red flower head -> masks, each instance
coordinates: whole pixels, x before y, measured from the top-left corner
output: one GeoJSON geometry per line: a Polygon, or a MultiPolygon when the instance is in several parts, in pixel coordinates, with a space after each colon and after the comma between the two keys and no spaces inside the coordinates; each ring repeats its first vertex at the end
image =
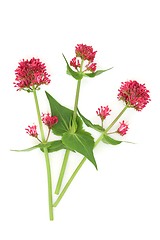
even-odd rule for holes
{"type": "Polygon", "coordinates": [[[58,118],[56,116],[52,117],[50,113],[44,114],[42,112],[42,117],[41,115],[42,121],[43,123],[49,127],[47,128],[51,129],[53,126],[54,125],[58,122],[58,118]]]}
{"type": "Polygon", "coordinates": [[[120,121],[120,126],[117,131],[117,133],[118,133],[122,136],[124,136],[128,130],[129,129],[128,124],[125,123],[123,119],[122,124],[120,121]]]}
{"type": "Polygon", "coordinates": [[[88,60],[89,62],[93,62],[95,57],[95,55],[97,51],[93,52],[93,50],[92,46],[89,46],[81,44],[77,44],[77,46],[75,48],[76,57],[79,57],[83,60],[88,60]]]}
{"type": "Polygon", "coordinates": [[[122,82],[122,84],[119,90],[118,89],[119,93],[117,99],[119,100],[123,100],[128,106],[129,107],[135,108],[137,111],[141,111],[147,104],[150,100],[151,101],[149,94],[149,90],[146,89],[145,84],[140,84],[136,81],[135,81],[129,80],[131,81],[122,82]]]}
{"type": "Polygon", "coordinates": [[[40,59],[31,58],[33,59],[29,60],[24,60],[24,59],[20,62],[18,67],[15,71],[16,77],[14,84],[14,86],[18,88],[17,91],[22,89],[27,91],[29,92],[33,90],[33,84],[35,89],[39,88],[40,85],[44,84],[48,85],[49,84],[51,80],[49,79],[50,75],[46,72],[46,67],[44,63],[40,62],[40,59]]]}
{"type": "Polygon", "coordinates": [[[102,107],[97,109],[99,110],[95,112],[98,114],[96,115],[100,116],[100,117],[102,121],[109,115],[110,115],[110,111],[111,111],[108,106],[104,107],[100,106],[102,107]]]}
{"type": "Polygon", "coordinates": [[[26,129],[26,134],[27,132],[30,136],[38,138],[37,137],[38,135],[37,130],[37,126],[35,125],[31,126],[28,126],[28,130],[26,127],[25,131],[26,129]]]}
{"type": "Polygon", "coordinates": [[[97,51],[94,52],[92,46],[88,46],[83,44],[77,44],[77,46],[75,48],[76,57],[73,58],[70,62],[71,67],[72,65],[78,72],[78,67],[80,70],[81,65],[78,59],[75,58],[77,58],[77,57],[82,58],[80,59],[84,61],[87,60],[88,62],[88,63],[85,67],[87,68],[82,72],[88,71],[95,72],[96,70],[96,65],[98,64],[94,63],[93,62],[97,51]],[[76,59],[77,61],[77,62],[76,64],[76,59]]]}

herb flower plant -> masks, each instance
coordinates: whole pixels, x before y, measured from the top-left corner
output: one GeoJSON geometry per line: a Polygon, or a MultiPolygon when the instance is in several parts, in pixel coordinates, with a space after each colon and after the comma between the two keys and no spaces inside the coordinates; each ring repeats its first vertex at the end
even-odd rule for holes
{"type": "MultiPolygon", "coordinates": [[[[50,94],[46,91],[46,99],[49,103],[50,109],[50,113],[41,113],[36,91],[39,90],[41,85],[48,85],[51,80],[45,64],[38,59],[34,58],[20,61],[16,70],[15,71],[15,79],[14,86],[19,91],[23,90],[28,92],[25,94],[33,94],[37,115],[38,125],[39,123],[40,134],[37,133],[37,124],[29,125],[25,130],[28,135],[37,139],[37,145],[21,150],[13,150],[11,151],[24,152],[31,151],[38,148],[44,156],[46,164],[48,188],[49,219],[52,221],[54,218],[53,210],[59,203],[77,174],[87,159],[93,165],[97,171],[98,169],[98,165],[94,155],[94,148],[102,142],[105,144],[117,145],[123,143],[123,140],[117,140],[111,137],[111,134],[118,134],[122,137],[127,134],[130,125],[124,120],[120,120],[118,129],[111,132],[110,131],[119,120],[128,108],[133,108],[137,111],[142,111],[151,100],[149,95],[149,91],[144,84],[139,83],[135,80],[131,80],[122,82],[117,95],[118,100],[122,100],[125,104],[124,108],[120,110],[116,118],[105,129],[103,123],[111,113],[109,106],[100,106],[95,113],[101,120],[101,125],[93,123],[82,114],[83,110],[78,108],[79,97],[80,93],[81,82],[87,77],[91,79],[112,69],[112,67],[104,70],[97,70],[97,63],[94,62],[97,51],[94,51],[92,46],[88,46],[85,44],[78,44],[75,48],[75,55],[69,64],[63,53],[64,59],[66,63],[66,73],[72,77],[77,82],[77,86],[75,90],[75,99],[72,110],[60,103],[50,94]],[[54,193],[57,195],[56,200],[53,199],[51,169],[49,156],[57,151],[64,151],[64,157],[54,193]],[[67,163],[69,160],[69,155],[73,152],[82,155],[82,159],[62,189],[62,183],[64,180],[64,175],[67,170],[67,163]],[[84,130],[83,125],[85,125],[90,128],[99,133],[99,136],[96,140],[89,131],[84,130]],[[43,128],[44,126],[48,128],[48,134],[45,136],[43,128]],[[56,140],[49,141],[49,138],[52,133],[53,140],[56,135],[56,140]]],[[[58,160],[56,164],[60,164],[58,160]]]]}

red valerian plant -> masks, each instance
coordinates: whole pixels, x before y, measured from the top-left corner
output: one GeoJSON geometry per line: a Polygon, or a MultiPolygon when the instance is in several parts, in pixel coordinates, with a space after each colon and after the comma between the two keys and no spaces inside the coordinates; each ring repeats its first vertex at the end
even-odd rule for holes
{"type": "Polygon", "coordinates": [[[93,78],[111,69],[101,70],[96,71],[97,65],[94,61],[97,51],[93,51],[93,47],[82,44],[77,44],[75,51],[76,56],[70,62],[70,66],[64,55],[63,56],[67,66],[67,74],[77,80],[77,86],[74,106],[72,110],[60,104],[47,92],[45,92],[50,106],[51,113],[48,113],[40,115],[40,110],[36,92],[42,84],[48,85],[50,83],[49,74],[47,73],[45,64],[38,59],[33,58],[30,60],[22,60],[15,72],[16,74],[16,82],[14,82],[14,86],[18,88],[17,90],[24,90],[28,92],[33,92],[37,113],[41,137],[41,141],[38,137],[37,128],[35,124],[25,129],[30,136],[34,137],[39,141],[37,145],[23,150],[13,150],[18,152],[25,151],[30,151],[39,148],[44,154],[46,163],[48,182],[48,190],[49,214],[50,220],[53,220],[53,208],[57,207],[57,206],[67,190],[74,178],[81,168],[87,159],[93,164],[96,169],[98,169],[94,154],[94,149],[101,141],[105,144],[117,145],[123,142],[110,137],[109,134],[119,134],[123,136],[126,134],[129,128],[127,123],[124,120],[120,122],[119,129],[111,133],[110,130],[121,117],[128,108],[133,108],[140,112],[151,100],[149,94],[149,90],[146,89],[145,84],[141,84],[136,81],[130,80],[123,83],[118,91],[117,99],[125,102],[125,106],[107,128],[104,128],[103,123],[107,116],[109,116],[111,111],[108,106],[101,106],[96,113],[101,119],[102,123],[101,126],[93,123],[85,117],[82,114],[78,107],[78,103],[82,79],[85,77],[93,78]],[[52,183],[49,156],[50,154],[60,150],[65,151],[64,157],[59,176],[55,190],[55,194],[58,195],[57,199],[53,203],[52,194],[52,183]],[[67,182],[62,190],[61,187],[67,164],[70,152],[76,152],[79,154],[83,155],[83,158],[67,182]],[[93,137],[90,133],[83,129],[83,124],[99,132],[100,136],[96,141],[93,137]],[[50,133],[59,136],[59,140],[48,141],[50,133]],[[49,131],[46,139],[43,129],[42,122],[48,127],[49,131]],[[84,70],[83,67],[84,61],[87,61],[84,70]],[[70,67],[74,67],[75,71],[70,67]]]}

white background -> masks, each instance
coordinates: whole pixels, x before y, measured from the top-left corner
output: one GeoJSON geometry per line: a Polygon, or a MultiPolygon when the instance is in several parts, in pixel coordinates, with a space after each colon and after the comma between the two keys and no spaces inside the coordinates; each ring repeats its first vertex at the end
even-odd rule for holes
{"type": "MultiPolygon", "coordinates": [[[[0,177],[0,239],[4,240],[13,239],[53,239],[60,240],[64,239],[77,240],[83,239],[120,240],[160,240],[160,168],[159,145],[159,106],[160,66],[159,1],[130,0],[94,1],[51,0],[41,1],[32,0],[26,1],[1,1],[0,12],[0,52],[1,86],[0,102],[1,110],[1,144],[0,177]],[[129,132],[122,138],[116,135],[115,138],[138,143],[134,144],[123,143],[117,146],[109,146],[102,143],[97,146],[94,152],[98,167],[98,172],[88,160],[86,162],[76,177],[62,200],[54,211],[54,222],[49,222],[46,167],[43,154],[38,150],[25,153],[10,152],[10,149],[24,149],[37,143],[35,139],[28,136],[24,129],[32,123],[38,124],[33,96],[23,91],[17,92],[13,85],[15,78],[14,71],[17,67],[20,60],[35,57],[46,63],[47,69],[51,76],[51,85],[43,86],[38,94],[41,112],[49,112],[49,105],[45,96],[45,90],[54,96],[61,104],[73,109],[77,81],[66,74],[66,65],[61,53],[64,53],[69,62],[75,55],[75,47],[78,42],[93,46],[93,49],[98,51],[96,55],[97,69],[105,69],[114,66],[113,69],[93,79],[85,78],[82,83],[79,101],[79,108],[84,115],[95,123],[100,124],[100,120],[95,113],[98,107],[108,105],[112,110],[111,115],[105,121],[106,128],[123,108],[123,103],[117,100],[118,89],[123,81],[132,79],[145,84],[150,91],[150,95],[152,100],[142,112],[137,112],[133,109],[127,110],[121,119],[129,122],[129,132]]],[[[52,173],[53,191],[54,191],[65,151],[61,151],[50,156],[52,173]]],[[[64,179],[63,186],[83,156],[71,153],[64,179]]],[[[96,138],[100,135],[85,127],[96,138]]],[[[116,130],[119,125],[118,122],[112,130],[116,130]]],[[[56,139],[53,135],[49,140],[56,139]]],[[[57,196],[53,195],[54,202],[57,196]]]]}

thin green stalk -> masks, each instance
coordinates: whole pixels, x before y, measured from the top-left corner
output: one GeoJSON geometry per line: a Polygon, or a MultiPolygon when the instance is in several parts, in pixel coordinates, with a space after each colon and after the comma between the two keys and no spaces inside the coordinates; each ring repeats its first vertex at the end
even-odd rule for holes
{"type": "MultiPolygon", "coordinates": [[[[76,122],[77,110],[78,103],[80,90],[81,80],[78,80],[76,92],[74,108],[73,116],[72,121],[71,133],[74,133],[76,130],[77,126],[76,122]]],[[[58,195],[59,194],[62,182],[66,167],[69,155],[70,150],[66,150],[63,162],[60,173],[56,188],[55,193],[56,194],[58,195]]],[[[82,60],[81,64],[80,73],[82,73],[82,69],[84,60],[82,60]]]]}
{"type": "Polygon", "coordinates": [[[84,157],[80,163],[71,176],[67,183],[58,197],[56,201],[53,205],[53,207],[56,207],[62,198],[69,186],[78,172],[86,160],[86,157],[84,157]]]}
{"type": "Polygon", "coordinates": [[[39,124],[41,134],[42,142],[44,143],[45,142],[45,138],[42,124],[40,112],[38,101],[36,91],[33,85],[33,91],[36,107],[37,113],[39,124]]]}
{"type": "Polygon", "coordinates": [[[73,115],[72,124],[71,133],[74,133],[76,129],[76,122],[77,110],[78,104],[79,94],[80,90],[81,80],[78,80],[76,94],[75,100],[74,111],[73,115]]]}
{"type": "MultiPolygon", "coordinates": [[[[52,189],[51,174],[49,158],[48,152],[47,148],[44,148],[44,152],[46,163],[47,172],[48,182],[48,194],[49,208],[49,212],[50,220],[52,221],[54,219],[53,214],[53,208],[52,204],[53,206],[52,195],[52,189]]],[[[45,139],[42,123],[41,119],[39,106],[37,96],[36,91],[33,85],[33,91],[36,107],[37,113],[39,124],[41,134],[42,142],[45,143],[45,139]]]]}
{"type": "MultiPolygon", "coordinates": [[[[74,133],[76,128],[76,121],[77,111],[79,96],[80,90],[81,80],[78,80],[76,92],[75,102],[74,107],[74,111],[73,115],[72,124],[71,133],[74,133]]],[[[82,60],[81,64],[80,73],[82,73],[82,69],[84,60],[82,60]]]]}
{"type": "Polygon", "coordinates": [[[70,151],[68,150],[66,150],[63,162],[61,169],[61,170],[57,184],[56,188],[55,193],[56,194],[58,195],[59,193],[63,178],[67,163],[70,151]]]}
{"type": "MultiPolygon", "coordinates": [[[[78,172],[80,170],[87,158],[85,157],[84,157],[73,173],[67,183],[58,197],[56,201],[53,205],[53,207],[56,207],[60,201],[67,190],[69,186],[78,172]]],[[[104,132],[105,133],[102,133],[98,139],[96,141],[94,147],[94,149],[103,138],[104,134],[106,134],[112,127],[122,115],[128,107],[127,104],[125,107],[115,119],[104,132]]]]}
{"type": "Polygon", "coordinates": [[[52,204],[53,206],[52,193],[52,187],[51,172],[49,158],[48,152],[47,148],[44,148],[44,152],[46,161],[47,174],[48,178],[48,193],[49,209],[49,214],[51,222],[53,219],[54,221],[53,212],[53,208],[52,204]]]}

